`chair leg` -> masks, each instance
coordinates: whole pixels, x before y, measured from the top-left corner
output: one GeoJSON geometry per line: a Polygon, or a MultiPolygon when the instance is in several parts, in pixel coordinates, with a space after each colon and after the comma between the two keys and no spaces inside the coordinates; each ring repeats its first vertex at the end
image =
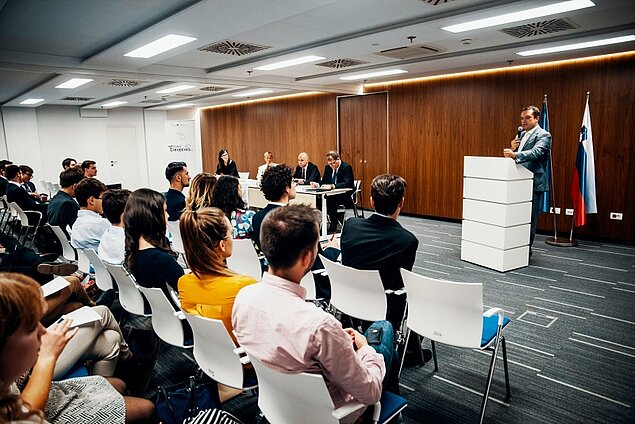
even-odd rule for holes
{"type": "Polygon", "coordinates": [[[495,367],[497,356],[501,338],[501,328],[499,327],[497,331],[496,342],[493,352],[488,374],[486,385],[486,389],[483,398],[480,414],[480,419],[479,423],[482,424],[484,419],[485,409],[487,404],[495,367]]]}
{"type": "Polygon", "coordinates": [[[435,372],[438,371],[438,366],[436,350],[436,346],[434,340],[431,340],[431,348],[433,356],[434,366],[434,370],[435,372]]]}
{"type": "Polygon", "coordinates": [[[504,336],[501,336],[501,340],[503,353],[503,362],[505,379],[506,387],[506,397],[504,401],[509,402],[511,398],[511,392],[510,388],[508,368],[507,357],[506,344],[504,336]]]}
{"type": "Polygon", "coordinates": [[[403,352],[401,358],[399,371],[398,376],[399,379],[400,377],[405,359],[405,357],[409,340],[411,334],[411,330],[407,327],[406,334],[405,343],[403,346],[403,352]]]}

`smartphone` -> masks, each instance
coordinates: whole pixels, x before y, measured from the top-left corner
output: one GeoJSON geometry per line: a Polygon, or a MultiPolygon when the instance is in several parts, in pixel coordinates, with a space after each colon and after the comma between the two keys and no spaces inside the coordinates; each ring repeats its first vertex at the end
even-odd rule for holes
{"type": "Polygon", "coordinates": [[[373,328],[369,330],[367,337],[367,342],[370,344],[380,344],[382,339],[383,334],[383,330],[380,328],[373,328]]]}

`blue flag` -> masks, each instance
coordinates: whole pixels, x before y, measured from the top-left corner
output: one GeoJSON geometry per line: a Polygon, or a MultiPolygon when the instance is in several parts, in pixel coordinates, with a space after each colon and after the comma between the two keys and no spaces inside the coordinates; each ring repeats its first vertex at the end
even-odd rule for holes
{"type": "MultiPolygon", "coordinates": [[[[551,149],[549,152],[549,158],[547,159],[546,174],[547,179],[549,186],[549,191],[542,192],[543,193],[540,205],[540,213],[548,213],[550,208],[550,192],[552,188],[551,185],[551,149]]],[[[539,126],[546,131],[550,133],[549,125],[548,110],[547,103],[547,99],[546,94],[543,101],[541,114],[539,120],[539,126]]],[[[553,136],[552,138],[552,147],[553,145],[553,136]]]]}

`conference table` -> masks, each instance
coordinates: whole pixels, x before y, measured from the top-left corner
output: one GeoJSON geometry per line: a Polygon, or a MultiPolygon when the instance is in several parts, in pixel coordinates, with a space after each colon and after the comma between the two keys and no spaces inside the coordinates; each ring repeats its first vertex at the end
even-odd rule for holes
{"type": "MultiPolygon", "coordinates": [[[[345,193],[350,192],[350,188],[329,189],[317,188],[313,188],[308,185],[298,185],[296,188],[296,197],[288,203],[293,204],[304,204],[317,209],[317,200],[318,196],[322,199],[321,206],[322,223],[321,224],[321,237],[326,238],[328,231],[327,216],[327,208],[326,203],[328,197],[345,193]]],[[[259,182],[256,180],[241,180],[241,185],[243,189],[243,198],[249,207],[260,208],[266,207],[269,202],[264,196],[260,189],[259,182]]]]}

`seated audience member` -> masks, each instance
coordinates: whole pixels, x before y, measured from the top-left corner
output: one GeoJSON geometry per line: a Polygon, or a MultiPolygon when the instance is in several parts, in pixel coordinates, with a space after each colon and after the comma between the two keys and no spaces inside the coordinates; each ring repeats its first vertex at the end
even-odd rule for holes
{"type": "Polygon", "coordinates": [[[217,178],[214,174],[203,172],[196,175],[191,181],[187,197],[185,201],[185,209],[192,211],[205,207],[211,207],[212,203],[212,193],[217,180],[217,178]]]}
{"type": "MultiPolygon", "coordinates": [[[[400,272],[400,268],[412,271],[419,242],[415,235],[401,226],[396,220],[404,203],[404,195],[406,187],[406,181],[400,176],[389,174],[383,174],[374,178],[371,185],[370,205],[376,210],[369,218],[351,217],[345,223],[340,240],[343,265],[358,269],[379,271],[385,289],[398,290],[403,288],[403,282],[400,272]]],[[[403,317],[405,305],[405,296],[388,295],[388,319],[392,324],[397,329],[403,317]]]]}
{"type": "MultiPolygon", "coordinates": [[[[46,223],[47,217],[47,205],[39,202],[35,200],[26,192],[22,186],[22,174],[19,167],[16,165],[9,165],[5,171],[5,175],[9,182],[6,191],[7,200],[9,203],[14,202],[24,211],[38,211],[42,213],[42,217],[40,224],[46,223]]],[[[29,225],[36,225],[39,218],[32,214],[28,214],[29,225]]]]}
{"type": "MultiPolygon", "coordinates": [[[[352,166],[342,161],[338,151],[330,151],[326,154],[327,162],[321,182],[321,186],[327,186],[334,189],[347,188],[354,190],[354,176],[352,166]]],[[[328,230],[333,232],[337,230],[338,217],[337,210],[340,204],[348,208],[353,208],[350,192],[340,194],[328,197],[327,202],[327,212],[330,221],[328,230]]],[[[312,186],[317,186],[317,183],[312,183],[312,186]]]]}
{"type": "Polygon", "coordinates": [[[165,197],[160,193],[147,188],[143,188],[134,191],[129,197],[124,210],[124,219],[126,246],[126,261],[128,268],[135,278],[138,284],[144,287],[152,287],[161,288],[178,311],[178,307],[167,287],[171,287],[175,293],[178,292],[178,280],[184,274],[183,270],[176,260],[177,254],[172,251],[166,237],[167,219],[167,207],[165,197]]]}
{"type": "Polygon", "coordinates": [[[309,161],[309,155],[305,152],[303,152],[298,155],[297,163],[298,161],[298,166],[296,166],[293,178],[298,181],[298,184],[303,185],[309,184],[312,182],[319,183],[321,179],[320,173],[318,168],[316,165],[309,161]]]}
{"type": "Polygon", "coordinates": [[[96,162],[91,160],[86,160],[81,163],[81,168],[84,173],[84,177],[87,178],[93,178],[97,176],[97,171],[96,162]]]}
{"type": "Polygon", "coordinates": [[[103,422],[113,423],[156,422],[153,403],[144,399],[122,396],[126,386],[121,380],[97,376],[78,378],[65,381],[51,381],[61,354],[69,348],[69,341],[81,337],[79,328],[71,329],[68,320],[53,325],[47,330],[39,322],[45,307],[40,288],[32,279],[16,274],[0,274],[0,325],[0,422],[27,423],[70,422],[80,424],[103,422]]]}
{"type": "Polygon", "coordinates": [[[220,149],[218,156],[218,164],[216,170],[216,175],[226,175],[233,176],[237,178],[239,177],[236,162],[230,159],[228,151],[225,149],[220,149]]]}
{"type": "Polygon", "coordinates": [[[101,237],[97,253],[102,261],[112,264],[122,264],[125,256],[125,233],[123,221],[123,213],[127,200],[131,193],[129,190],[121,189],[107,190],[102,197],[103,213],[111,225],[104,233],[101,237]]]}
{"type": "MultiPolygon", "coordinates": [[[[336,409],[353,399],[366,405],[371,405],[380,400],[382,389],[382,381],[396,358],[392,326],[386,321],[375,322],[369,330],[380,329],[382,338],[378,345],[369,345],[365,336],[351,328],[343,329],[340,323],[333,316],[305,301],[306,290],[298,283],[311,268],[318,252],[319,236],[318,211],[304,205],[290,205],[271,212],[262,223],[261,236],[261,247],[269,262],[269,272],[265,273],[261,283],[243,288],[236,297],[231,320],[239,343],[251,357],[278,371],[294,373],[306,372],[323,374],[336,409]]],[[[364,411],[360,410],[341,422],[354,422],[364,411]]]]}
{"type": "Polygon", "coordinates": [[[71,158],[65,158],[62,162],[62,166],[64,170],[75,167],[77,165],[77,161],[75,159],[71,158]]]}
{"type": "Polygon", "coordinates": [[[180,226],[186,258],[191,272],[179,278],[178,284],[182,310],[192,314],[222,320],[230,335],[234,338],[232,331],[231,314],[233,303],[237,293],[244,287],[257,282],[254,278],[244,275],[240,275],[227,268],[225,260],[232,255],[232,227],[223,212],[217,208],[203,208],[196,211],[186,211],[181,215],[180,226]]]}
{"type": "Polygon", "coordinates": [[[268,151],[264,153],[264,161],[266,162],[258,167],[256,179],[259,181],[261,180],[264,173],[264,172],[268,167],[277,165],[277,164],[273,162],[273,154],[268,151]]]}
{"type": "Polygon", "coordinates": [[[72,167],[60,173],[59,179],[61,188],[59,192],[51,198],[47,211],[48,220],[50,225],[59,226],[68,236],[67,227],[72,227],[78,217],[79,206],[75,198],[75,188],[78,183],[84,179],[83,172],[77,167],[72,167]]]}
{"type": "Polygon", "coordinates": [[[102,199],[102,195],[107,191],[107,187],[100,181],[95,178],[85,178],[75,186],[75,196],[80,208],[77,219],[72,227],[71,241],[71,245],[78,249],[89,249],[98,250],[100,240],[102,236],[110,227],[109,221],[101,216],[103,212],[102,199]]]}
{"type": "Polygon", "coordinates": [[[6,195],[6,191],[8,183],[8,180],[5,175],[6,169],[8,166],[13,164],[11,161],[7,160],[0,160],[0,196],[6,195]]]}
{"type": "Polygon", "coordinates": [[[26,165],[20,165],[20,169],[22,176],[22,185],[25,190],[34,197],[39,198],[35,185],[31,180],[33,177],[34,171],[30,166],[26,165]]]}
{"type": "Polygon", "coordinates": [[[232,235],[234,239],[238,239],[251,238],[252,226],[252,221],[255,211],[245,210],[245,204],[242,198],[242,189],[237,178],[230,176],[221,176],[216,183],[212,195],[212,205],[222,210],[230,221],[232,229],[232,235]]]}
{"type": "Polygon", "coordinates": [[[172,162],[167,165],[165,172],[165,178],[169,181],[170,185],[169,189],[164,195],[166,199],[169,217],[168,221],[178,221],[179,217],[185,206],[185,196],[182,192],[184,188],[189,186],[190,178],[186,163],[184,162],[172,162]]]}

